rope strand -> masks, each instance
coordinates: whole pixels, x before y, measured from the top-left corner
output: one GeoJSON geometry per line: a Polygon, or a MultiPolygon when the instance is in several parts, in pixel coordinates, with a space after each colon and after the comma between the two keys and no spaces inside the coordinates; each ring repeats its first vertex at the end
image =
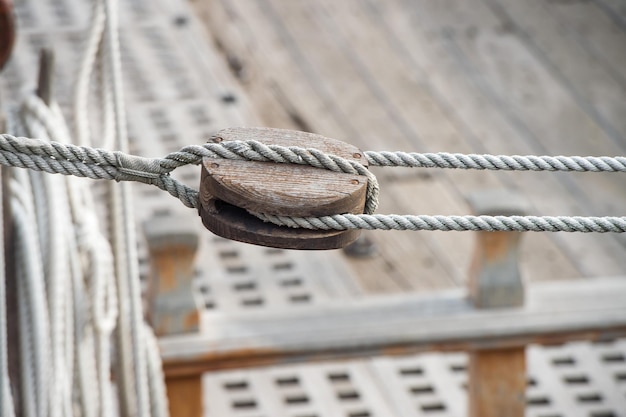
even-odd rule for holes
{"type": "MultiPolygon", "coordinates": [[[[45,141],[2,134],[0,138],[0,164],[66,175],[120,181],[134,181],[154,185],[176,197],[187,207],[198,208],[198,191],[186,186],[169,175],[177,167],[200,163],[203,157],[306,165],[329,170],[368,176],[368,191],[365,214],[339,214],[331,216],[300,218],[251,213],[265,221],[288,227],[331,230],[363,229],[394,230],[440,230],[444,231],[479,230],[490,231],[609,232],[626,233],[626,217],[512,216],[427,216],[374,214],[378,201],[379,186],[375,177],[363,164],[313,149],[263,144],[254,140],[221,142],[187,146],[162,158],[146,158],[115,151],[45,141]]],[[[626,157],[534,156],[519,156],[434,153],[375,152],[369,151],[364,153],[370,165],[425,168],[482,169],[496,170],[589,172],[626,172],[626,157]]]]}
{"type": "Polygon", "coordinates": [[[418,168],[440,168],[517,171],[545,171],[588,172],[626,172],[626,157],[608,157],[550,156],[488,155],[448,153],[427,153],[379,152],[367,151],[365,155],[370,165],[379,166],[413,167],[418,168]]]}
{"type": "Polygon", "coordinates": [[[311,229],[334,230],[362,229],[369,230],[405,230],[416,231],[420,230],[439,231],[495,231],[572,232],[596,232],[603,233],[610,232],[621,233],[626,232],[626,217],[595,217],[543,216],[443,216],[415,215],[367,215],[343,214],[328,216],[302,218],[282,216],[272,216],[255,213],[250,213],[263,220],[282,226],[311,229]]]}

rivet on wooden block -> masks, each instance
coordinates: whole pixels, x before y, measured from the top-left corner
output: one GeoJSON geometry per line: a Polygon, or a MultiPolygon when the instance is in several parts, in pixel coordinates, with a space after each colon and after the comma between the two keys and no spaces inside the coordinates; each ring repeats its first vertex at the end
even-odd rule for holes
{"type": "MultiPolygon", "coordinates": [[[[261,221],[247,211],[276,215],[297,217],[320,216],[342,213],[363,213],[366,198],[367,178],[359,175],[333,172],[308,166],[251,161],[225,160],[216,161],[210,158],[203,159],[199,203],[199,212],[206,228],[222,237],[259,245],[291,249],[334,249],[344,247],[354,241],[360,234],[359,230],[341,231],[328,231],[297,229],[277,226],[261,221]]],[[[313,148],[367,165],[367,161],[359,149],[343,142],[310,133],[268,128],[229,128],[219,132],[211,139],[215,142],[252,139],[268,144],[313,148]]]]}
{"type": "Polygon", "coordinates": [[[156,216],[144,223],[144,231],[148,245],[151,268],[148,287],[149,318],[155,332],[159,336],[194,332],[199,330],[199,311],[196,305],[192,290],[193,270],[193,264],[198,245],[197,229],[192,218],[184,216],[168,216],[156,216]]]}

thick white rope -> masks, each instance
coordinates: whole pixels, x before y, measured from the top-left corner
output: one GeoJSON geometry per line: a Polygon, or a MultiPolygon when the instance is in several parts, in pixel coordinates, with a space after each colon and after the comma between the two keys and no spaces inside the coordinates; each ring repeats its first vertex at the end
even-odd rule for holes
{"type": "MultiPolygon", "coordinates": [[[[119,152],[54,143],[46,143],[36,139],[18,138],[8,135],[0,135],[0,164],[23,167],[53,173],[119,181],[136,181],[155,185],[181,200],[186,206],[197,208],[198,192],[178,182],[168,174],[176,168],[190,164],[198,164],[203,157],[300,164],[342,172],[359,173],[367,171],[361,164],[311,149],[265,145],[255,141],[236,141],[187,146],[162,158],[144,158],[119,152]]],[[[543,216],[506,217],[506,222],[502,217],[480,216],[439,216],[373,215],[371,209],[377,206],[375,198],[377,190],[369,193],[369,211],[362,215],[340,214],[318,218],[289,218],[253,213],[264,220],[285,226],[342,230],[358,228],[388,230],[490,230],[596,232],[625,232],[626,217],[559,217],[543,216]]],[[[424,159],[413,153],[409,159],[399,152],[397,161],[389,153],[365,152],[373,165],[384,164],[388,166],[424,166],[428,163],[441,168],[566,171],[587,172],[626,172],[626,157],[504,156],[444,154],[424,154],[424,159]],[[378,158],[379,154],[386,155],[384,159],[378,158]],[[522,165],[517,166],[512,161],[522,165]]]]}
{"type": "MultiPolygon", "coordinates": [[[[73,338],[72,361],[67,363],[75,366],[68,366],[68,372],[72,369],[77,369],[71,374],[76,374],[75,382],[76,388],[76,398],[80,408],[80,415],[87,417],[97,417],[99,406],[98,388],[97,387],[98,381],[96,373],[96,349],[94,341],[94,328],[92,324],[93,318],[90,312],[89,291],[86,287],[84,266],[81,261],[80,257],[72,257],[70,261],[71,279],[71,294],[70,303],[72,307],[73,319],[73,338]]],[[[68,239],[68,249],[70,253],[79,253],[77,239],[68,239]]]]}
{"type": "MultiPolygon", "coordinates": [[[[10,377],[7,369],[5,374],[7,387],[3,390],[2,394],[7,395],[7,399],[1,411],[7,411],[7,415],[12,417],[15,416],[15,411],[12,394],[10,390],[11,385],[10,381],[10,377]]],[[[21,330],[27,327],[28,319],[28,315],[23,312],[19,307],[21,301],[26,300],[26,296],[21,285],[18,281],[17,286],[18,310],[18,328],[21,330]]],[[[7,113],[7,130],[19,134],[25,134],[22,126],[18,121],[18,114],[16,109],[10,109],[7,113]]],[[[27,416],[27,411],[31,411],[29,415],[33,415],[33,394],[31,391],[30,395],[31,403],[27,406],[28,410],[21,413],[27,416]]],[[[17,180],[13,179],[14,173],[7,170],[6,172],[8,185],[17,180]]],[[[20,353],[25,349],[21,340],[19,345],[20,353]]],[[[10,189],[5,189],[8,199],[11,192],[10,189]]],[[[18,175],[25,177],[29,174],[24,172],[18,175]]],[[[31,334],[26,334],[24,337],[26,342],[31,334]]],[[[15,399],[18,402],[24,399],[19,397],[15,399]]],[[[18,271],[16,268],[15,273],[17,278],[18,271]]],[[[20,365],[20,372],[24,367],[20,365]]],[[[8,212],[12,212],[9,206],[8,212]]],[[[7,333],[3,333],[5,338],[7,333]]],[[[8,213],[4,213],[5,217],[8,213]]],[[[18,247],[14,246],[15,250],[18,247]]],[[[29,372],[29,378],[31,377],[29,372]]]]}
{"type": "MultiPolygon", "coordinates": [[[[92,332],[81,329],[76,334],[74,316],[82,317],[84,311],[76,315],[74,304],[65,300],[78,302],[75,291],[78,287],[76,283],[75,258],[80,253],[76,247],[74,231],[76,226],[68,214],[76,216],[76,211],[70,204],[71,197],[70,192],[72,184],[76,184],[76,180],[70,178],[57,184],[42,176],[43,189],[35,193],[42,200],[38,207],[49,207],[36,212],[45,212],[38,217],[43,219],[39,227],[46,239],[41,238],[41,246],[47,256],[48,271],[46,275],[49,282],[49,294],[51,313],[51,337],[53,349],[53,374],[50,405],[50,415],[73,416],[73,362],[76,357],[78,361],[79,396],[81,407],[86,416],[93,415],[98,406],[96,393],[98,387],[93,371],[94,365],[92,342],[82,339],[92,337],[92,332]],[[56,271],[54,265],[63,265],[62,271],[56,271]],[[66,324],[65,329],[60,328],[62,324],[66,324]]],[[[44,136],[48,136],[60,142],[68,142],[70,136],[59,107],[53,102],[49,108],[42,100],[35,96],[26,97],[21,107],[21,112],[30,130],[37,127],[44,127],[44,136]]],[[[79,297],[84,300],[88,295],[83,291],[79,297]]],[[[32,180],[39,179],[37,175],[31,175],[32,180]]],[[[78,272],[82,281],[83,277],[82,272],[78,272]]]]}
{"type": "MultiPolygon", "coordinates": [[[[74,176],[121,181],[136,181],[155,185],[178,198],[189,207],[197,207],[197,193],[168,176],[170,172],[181,166],[200,163],[203,157],[308,165],[339,172],[345,172],[371,176],[368,170],[357,162],[326,154],[316,150],[297,147],[284,147],[276,145],[265,145],[253,140],[247,141],[232,141],[199,145],[189,145],[162,158],[145,158],[116,151],[44,141],[2,134],[0,138],[0,164],[74,176]]],[[[427,157],[441,168],[512,170],[599,172],[626,172],[626,157],[530,156],[503,156],[467,155],[464,159],[455,154],[423,154],[440,156],[437,158],[427,157]],[[509,159],[526,162],[520,167],[513,166],[509,159]],[[493,161],[502,161],[498,165],[493,161]]],[[[388,166],[409,166],[393,159],[388,166]]],[[[413,167],[423,167],[425,162],[417,159],[413,167]]]]}
{"type": "MultiPolygon", "coordinates": [[[[57,178],[39,173],[31,172],[31,180],[38,179],[32,182],[34,195],[42,200],[37,203],[36,213],[44,212],[45,216],[39,218],[45,220],[38,223],[38,228],[46,238],[40,244],[40,248],[46,247],[45,254],[43,261],[46,283],[50,322],[51,358],[51,380],[49,392],[49,416],[54,417],[67,416],[71,387],[66,375],[65,350],[66,321],[65,317],[66,311],[65,296],[69,284],[67,247],[65,236],[69,222],[67,215],[67,207],[65,183],[64,178],[57,178]]],[[[23,115],[28,132],[39,137],[47,137],[47,132],[37,119],[27,113],[23,115]]]]}
{"type": "MultiPolygon", "coordinates": [[[[68,186],[73,219],[77,229],[77,249],[89,259],[89,267],[81,273],[87,277],[91,301],[90,319],[85,332],[85,344],[81,348],[81,357],[83,361],[91,361],[94,366],[89,369],[79,369],[81,386],[83,412],[90,415],[106,417],[115,415],[112,398],[110,376],[110,341],[117,316],[117,294],[115,288],[111,249],[108,243],[101,233],[94,211],[94,206],[90,191],[82,183],[70,182],[68,186]],[[90,387],[86,386],[88,379],[94,381],[90,387]]],[[[91,77],[95,71],[100,85],[101,131],[105,138],[114,136],[113,104],[110,89],[110,81],[102,63],[105,59],[101,46],[104,35],[106,19],[105,2],[96,0],[93,4],[91,27],[84,51],[77,79],[74,103],[74,115],[75,131],[78,143],[85,145],[92,145],[91,134],[89,127],[89,97],[91,77]]]]}
{"type": "MultiPolygon", "coordinates": [[[[30,172],[12,171],[9,181],[8,195],[15,239],[15,273],[18,286],[18,317],[20,337],[21,376],[22,382],[21,395],[22,413],[26,416],[47,416],[49,411],[50,353],[49,326],[45,279],[43,269],[42,253],[39,240],[40,236],[37,232],[40,219],[37,215],[32,186],[36,185],[30,172]]],[[[8,118],[9,130],[22,134],[27,133],[17,112],[11,111],[8,118]]]]}
{"type": "Polygon", "coordinates": [[[103,256],[112,258],[107,241],[95,241],[90,251],[92,269],[91,274],[93,281],[93,314],[96,332],[97,371],[100,406],[100,416],[115,416],[113,404],[112,389],[110,378],[111,362],[110,339],[116,324],[117,314],[117,296],[111,268],[100,270],[100,266],[105,265],[109,266],[113,262],[103,262],[103,256]]]}
{"type": "MultiPolygon", "coordinates": [[[[70,387],[64,391],[63,406],[65,415],[73,415],[72,401],[74,394],[74,383],[72,379],[75,359],[77,363],[77,396],[83,415],[95,417],[99,407],[98,388],[99,388],[94,370],[96,367],[94,337],[91,324],[88,320],[89,291],[83,286],[84,274],[84,267],[76,262],[79,258],[76,254],[84,253],[84,248],[77,247],[75,231],[85,214],[75,206],[74,188],[78,185],[77,180],[69,178],[63,185],[63,194],[68,194],[62,206],[58,208],[59,213],[64,214],[63,229],[50,233],[52,240],[61,233],[68,248],[67,255],[67,280],[64,292],[68,301],[66,341],[66,361],[63,372],[59,375],[59,379],[66,379],[70,387]],[[87,320],[76,320],[84,317],[87,320]]],[[[25,99],[21,107],[22,113],[35,119],[45,127],[47,135],[61,143],[69,142],[70,135],[60,110],[54,103],[49,107],[35,95],[25,99]]],[[[48,210],[38,210],[55,215],[60,215],[48,210]]],[[[86,238],[90,240],[97,237],[92,235],[86,238]]],[[[45,197],[48,192],[42,192],[40,196],[45,197]]],[[[54,382],[62,386],[62,380],[54,382]]],[[[40,240],[44,243],[49,237],[40,240]]],[[[46,206],[45,200],[41,206],[46,206]]]]}
{"type": "Polygon", "coordinates": [[[24,412],[26,416],[48,417],[49,411],[50,354],[49,321],[43,266],[36,229],[37,225],[28,176],[16,173],[16,179],[11,180],[10,187],[12,196],[11,205],[16,246],[16,275],[18,279],[18,296],[20,303],[20,338],[22,365],[22,389],[24,412]]]}
{"type": "Polygon", "coordinates": [[[465,169],[519,171],[553,171],[586,172],[626,172],[626,157],[608,157],[548,156],[490,155],[447,153],[416,153],[394,152],[378,152],[368,151],[364,153],[370,165],[375,166],[385,166],[423,168],[442,168],[465,169]]]}
{"type": "MultiPolygon", "coordinates": [[[[114,246],[115,274],[117,282],[116,293],[108,280],[96,278],[109,272],[97,269],[91,271],[94,275],[93,313],[97,340],[99,385],[100,415],[109,415],[112,410],[107,404],[110,397],[104,386],[105,377],[108,373],[108,350],[105,344],[113,327],[117,324],[118,391],[123,415],[147,416],[159,410],[158,415],[167,415],[167,408],[160,407],[162,399],[154,398],[152,388],[164,391],[163,378],[149,381],[151,392],[148,392],[148,373],[155,377],[155,362],[145,357],[150,351],[143,329],[143,319],[137,258],[133,211],[129,184],[112,184],[109,189],[111,238],[114,246]],[[117,314],[118,306],[121,314],[117,314]]],[[[123,152],[128,149],[120,59],[117,0],[95,0],[92,28],[79,74],[75,99],[75,122],[80,145],[90,145],[88,101],[91,73],[97,73],[100,86],[101,127],[100,144],[106,148],[113,147],[123,152]]],[[[96,259],[102,253],[91,249],[92,265],[103,264],[96,259]]]]}
{"type": "MultiPolygon", "coordinates": [[[[0,415],[8,417],[14,417],[15,413],[13,399],[10,382],[8,368],[8,355],[7,332],[7,313],[6,298],[5,275],[4,271],[5,267],[4,256],[4,251],[0,249],[0,415]]],[[[3,236],[3,226],[0,221],[0,236],[3,236]]],[[[0,202],[2,197],[0,193],[0,202]]]]}
{"type": "MultiPolygon", "coordinates": [[[[71,216],[75,213],[71,208],[72,186],[81,182],[76,178],[67,178],[62,184],[66,192],[60,209],[64,214],[65,230],[62,231],[66,248],[65,274],[66,274],[64,290],[62,291],[64,310],[65,324],[63,353],[64,365],[64,373],[62,376],[64,385],[61,414],[69,417],[74,415],[74,364],[76,347],[74,307],[72,303],[74,296],[75,253],[81,253],[75,250],[76,246],[76,223],[71,216]]],[[[53,131],[48,128],[48,136],[64,142],[69,142],[71,137],[62,112],[57,103],[53,102],[50,108],[50,118],[55,121],[59,129],[53,131]]]]}
{"type": "Polygon", "coordinates": [[[76,138],[77,143],[81,145],[91,145],[88,111],[90,83],[103,34],[105,21],[105,16],[104,5],[99,1],[95,1],[93,5],[92,17],[90,23],[90,29],[87,42],[83,52],[82,61],[78,72],[73,107],[76,138]]]}
{"type": "MultiPolygon", "coordinates": [[[[44,229],[39,239],[47,246],[54,245],[69,248],[68,254],[85,254],[85,257],[67,256],[67,273],[66,289],[59,294],[51,289],[55,286],[49,285],[49,297],[51,304],[58,303],[67,307],[59,320],[53,320],[52,326],[59,322],[66,325],[66,332],[52,331],[53,352],[65,350],[62,355],[53,355],[59,365],[52,364],[53,376],[51,383],[50,415],[73,415],[71,388],[72,382],[67,377],[74,375],[73,360],[77,358],[78,389],[82,415],[89,416],[114,416],[110,377],[110,337],[114,327],[117,312],[110,249],[107,241],[99,231],[89,190],[85,183],[73,178],[68,178],[63,184],[63,190],[52,193],[46,185],[38,192],[42,197],[41,207],[46,207],[61,198],[63,207],[55,206],[41,211],[50,213],[53,217],[60,215],[66,219],[53,219],[54,224],[66,225],[60,229],[44,230],[51,226],[47,216],[38,217],[44,221],[39,228],[44,229]],[[87,261],[85,265],[78,265],[77,259],[87,261]],[[54,241],[60,237],[64,237],[67,242],[54,241]],[[84,287],[86,277],[90,286],[84,287]],[[94,311],[89,314],[89,303],[94,311]],[[45,242],[42,236],[51,236],[45,242]],[[74,317],[81,319],[74,321],[74,317]]],[[[39,128],[39,136],[50,136],[60,142],[69,141],[69,134],[59,108],[54,104],[49,108],[38,98],[33,96],[26,99],[20,109],[31,131],[39,128]]],[[[47,248],[48,281],[54,284],[54,264],[59,262],[64,256],[55,252],[56,248],[47,248]]],[[[45,183],[50,180],[50,176],[42,176],[45,183]]],[[[37,175],[31,175],[30,178],[39,179],[37,175]]]]}
{"type": "Polygon", "coordinates": [[[604,233],[609,232],[622,233],[626,232],[626,217],[590,217],[568,216],[440,216],[418,215],[365,215],[345,214],[328,216],[301,218],[255,214],[262,219],[280,225],[297,228],[332,230],[362,229],[369,230],[405,230],[416,231],[420,230],[459,231],[500,231],[567,232],[595,232],[604,233]]]}
{"type": "MultiPolygon", "coordinates": [[[[114,184],[109,188],[111,207],[111,225],[115,270],[117,280],[120,312],[118,316],[118,335],[122,349],[118,354],[120,358],[123,384],[125,391],[121,393],[125,398],[125,407],[136,407],[136,415],[141,417],[150,415],[150,397],[148,389],[145,341],[143,337],[143,315],[135,231],[134,214],[130,183],[114,184]]],[[[115,148],[122,152],[128,152],[128,143],[122,79],[119,33],[118,0],[104,0],[106,22],[105,20],[104,54],[102,74],[110,80],[113,104],[115,148]]],[[[133,410],[125,410],[129,414],[133,414],[133,410]]]]}
{"type": "MultiPolygon", "coordinates": [[[[118,327],[120,370],[121,377],[119,381],[122,389],[121,393],[126,414],[144,416],[156,412],[160,415],[167,415],[167,408],[159,407],[163,400],[159,398],[154,398],[153,392],[148,392],[148,373],[154,377],[154,360],[145,357],[151,350],[144,344],[149,343],[145,335],[138,273],[134,224],[131,196],[128,183],[110,187],[112,214],[111,218],[119,296],[123,313],[119,315],[118,327]]],[[[104,48],[99,52],[100,60],[99,70],[100,74],[104,132],[102,142],[105,147],[111,145],[122,151],[127,151],[126,126],[121,75],[117,14],[117,0],[103,1],[105,8],[105,29],[104,48]]],[[[150,379],[150,388],[161,389],[164,396],[163,376],[150,379]]],[[[160,368],[160,359],[157,364],[160,368]]]]}
{"type": "Polygon", "coordinates": [[[148,381],[151,400],[151,417],[167,417],[169,413],[168,398],[165,386],[162,382],[165,378],[157,339],[150,325],[144,324],[144,336],[146,343],[146,354],[148,369],[148,381]]]}
{"type": "MultiPolygon", "coordinates": [[[[5,275],[5,261],[3,247],[0,251],[0,415],[8,417],[15,417],[15,412],[8,368],[8,355],[7,332],[7,315],[5,275]]],[[[3,222],[0,222],[0,236],[4,236],[3,222]]],[[[0,217],[4,215],[2,207],[0,205],[0,217]]],[[[2,201],[2,191],[0,188],[0,201],[2,201]]]]}
{"type": "MultiPolygon", "coordinates": [[[[89,292],[85,284],[83,266],[78,262],[78,258],[72,258],[72,303],[74,315],[74,351],[76,372],[77,398],[80,408],[80,415],[87,417],[97,417],[99,412],[99,406],[97,368],[94,329],[90,312],[89,300],[86,296],[89,292]]],[[[70,251],[79,252],[75,241],[70,240],[70,251]]]]}

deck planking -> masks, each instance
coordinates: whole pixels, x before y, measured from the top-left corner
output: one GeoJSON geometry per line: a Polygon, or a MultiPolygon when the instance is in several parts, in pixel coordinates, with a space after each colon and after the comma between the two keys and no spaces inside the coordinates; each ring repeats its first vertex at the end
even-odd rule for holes
{"type": "MultiPolygon", "coordinates": [[[[170,26],[190,12],[179,1],[161,1],[157,7],[143,0],[132,0],[122,17],[132,26],[124,34],[124,69],[128,85],[129,118],[133,152],[146,156],[161,156],[191,142],[201,143],[217,129],[237,125],[269,125],[313,130],[372,149],[438,150],[510,153],[514,149],[531,149],[522,141],[502,141],[515,131],[496,103],[479,93],[474,81],[456,67],[456,61],[444,53],[431,63],[432,55],[421,55],[423,45],[432,53],[431,33],[417,33],[400,2],[382,6],[374,2],[327,2],[309,5],[296,22],[314,20],[309,26],[321,31],[332,29],[324,47],[333,51],[316,50],[326,58],[312,59],[301,38],[298,24],[277,28],[284,2],[223,2],[211,4],[214,22],[212,39],[206,42],[192,17],[185,28],[170,26]],[[329,83],[335,61],[341,62],[342,83],[329,83]],[[343,93],[355,95],[340,102],[334,98],[343,93]],[[277,9],[267,18],[266,5],[277,9]],[[418,48],[410,46],[417,42],[426,42],[418,48]]],[[[473,245],[472,233],[444,233],[368,232],[379,243],[380,257],[352,262],[338,252],[309,253],[271,250],[219,239],[203,233],[196,271],[199,303],[208,322],[232,314],[263,315],[267,310],[288,315],[306,308],[322,309],[359,299],[375,299],[362,293],[405,292],[463,285],[473,245]]],[[[428,354],[401,358],[378,357],[368,360],[267,368],[251,371],[209,373],[204,376],[206,415],[336,415],[412,415],[446,409],[444,416],[465,414],[465,354],[428,354]]],[[[462,190],[501,185],[535,195],[534,209],[572,205],[572,211],[579,210],[577,198],[557,189],[563,185],[551,174],[534,174],[392,170],[382,168],[376,172],[384,183],[382,212],[464,214],[468,210],[462,190]]],[[[551,356],[573,354],[576,372],[586,372],[605,398],[600,406],[623,410],[624,364],[608,362],[598,354],[604,349],[615,358],[624,351],[623,342],[529,349],[530,376],[538,381],[528,391],[530,413],[574,414],[585,407],[566,387],[551,356]],[[550,407],[530,400],[549,395],[550,407]]],[[[80,50],[82,27],[88,8],[79,0],[61,0],[45,7],[33,1],[19,4],[43,30],[23,17],[21,45],[14,64],[3,73],[0,83],[7,96],[18,99],[20,82],[34,79],[36,48],[47,41],[53,43],[59,55],[58,82],[60,104],[68,105],[71,77],[80,50]],[[61,25],[65,9],[71,21],[69,27],[61,25]]],[[[569,243],[575,235],[529,234],[525,236],[523,271],[532,280],[573,278],[598,274],[598,264],[606,271],[620,268],[592,244],[605,237],[595,236],[569,243]],[[571,252],[572,248],[589,254],[590,260],[571,252]]],[[[168,212],[186,212],[177,201],[155,189],[140,185],[136,187],[138,220],[168,212]]],[[[600,46],[609,39],[620,39],[620,33],[595,27],[589,37],[573,32],[588,43],[585,48],[601,58],[615,80],[620,78],[619,54],[607,54],[600,46]]],[[[608,1],[591,4],[593,20],[614,24],[615,19],[594,4],[618,4],[608,1]]],[[[190,185],[197,185],[197,169],[188,166],[175,174],[190,185]]],[[[567,5],[544,3],[558,19],[567,18],[567,5]]],[[[220,330],[218,326],[208,326],[209,335],[220,330]]],[[[618,202],[611,209],[622,215],[618,202]]]]}
{"type": "MultiPolygon", "coordinates": [[[[602,8],[589,4],[566,13],[566,5],[540,1],[508,7],[505,2],[481,1],[410,2],[397,0],[387,2],[355,1],[284,2],[279,0],[196,2],[196,7],[227,56],[236,56],[250,74],[243,83],[253,102],[259,100],[264,123],[277,127],[304,128],[356,144],[363,149],[523,154],[620,154],[624,139],[622,109],[625,95],[619,84],[619,53],[606,54],[605,49],[616,48],[620,34],[606,28],[611,22],[602,8]],[[588,39],[581,33],[562,30],[593,7],[598,27],[588,39]],[[611,38],[611,43],[603,50],[597,42],[611,38]],[[592,59],[602,50],[604,60],[592,59]],[[536,16],[541,25],[532,22],[536,16]]],[[[614,174],[489,173],[485,172],[376,169],[383,189],[381,213],[468,214],[465,197],[474,190],[499,187],[516,190],[530,200],[533,214],[618,215],[626,200],[624,181],[614,174]]],[[[349,261],[366,288],[376,292],[439,288],[463,283],[472,244],[471,235],[417,232],[408,237],[392,232],[370,234],[378,244],[380,255],[374,259],[349,261]],[[390,279],[378,282],[385,272],[390,279]]],[[[529,235],[525,239],[523,269],[530,280],[557,279],[621,274],[626,268],[624,238],[617,236],[559,234],[529,235]]]]}

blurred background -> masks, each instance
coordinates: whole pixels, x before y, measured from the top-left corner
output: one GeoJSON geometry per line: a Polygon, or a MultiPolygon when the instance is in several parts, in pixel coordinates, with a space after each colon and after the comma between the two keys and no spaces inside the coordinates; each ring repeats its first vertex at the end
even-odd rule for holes
{"type": "MultiPolygon", "coordinates": [[[[162,156],[190,143],[203,143],[219,129],[235,126],[265,126],[309,131],[354,144],[363,150],[476,153],[485,154],[613,156],[626,154],[626,2],[619,0],[339,0],[124,0],[120,4],[123,67],[132,153],[150,157],[162,156]]],[[[475,244],[475,234],[442,232],[364,232],[359,245],[347,251],[301,252],[262,248],[224,240],[205,232],[196,214],[156,189],[133,184],[138,225],[151,218],[175,214],[189,217],[199,227],[200,247],[194,266],[194,295],[206,323],[223,315],[312,308],[387,294],[423,293],[466,286],[475,244]]],[[[206,374],[204,382],[208,416],[372,417],[377,416],[465,415],[466,354],[428,354],[398,359],[379,357],[369,360],[206,374]]],[[[504,188],[526,199],[532,215],[624,216],[626,209],[626,181],[621,174],[597,173],[493,172],[389,168],[373,170],[382,185],[379,213],[464,215],[472,213],[466,199],[478,191],[504,188]]],[[[530,373],[527,416],[619,416],[626,411],[626,342],[619,340],[608,345],[573,344],[557,348],[529,348],[530,373]],[[557,357],[574,357],[580,372],[599,384],[586,391],[601,393],[585,403],[576,387],[554,376],[559,373],[557,357]]],[[[55,94],[64,111],[71,112],[72,89],[91,9],[89,3],[76,0],[16,1],[17,41],[11,60],[0,77],[3,105],[18,102],[21,92],[34,86],[39,48],[52,45],[56,53],[55,94]]],[[[529,233],[522,236],[520,269],[525,282],[578,280],[626,275],[626,234],[529,233]]],[[[174,175],[197,188],[198,168],[188,166],[174,175]]],[[[144,240],[139,241],[140,266],[145,279],[150,266],[144,240]]]]}

